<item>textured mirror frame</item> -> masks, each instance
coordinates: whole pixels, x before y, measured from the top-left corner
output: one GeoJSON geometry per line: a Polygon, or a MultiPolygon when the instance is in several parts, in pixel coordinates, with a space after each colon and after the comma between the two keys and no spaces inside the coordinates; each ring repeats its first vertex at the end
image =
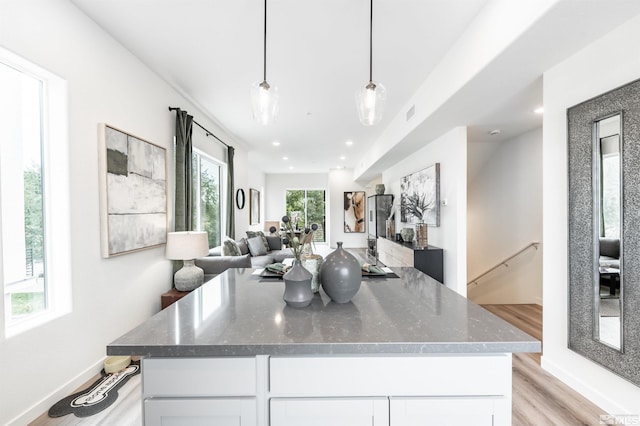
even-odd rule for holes
{"type": "Polygon", "coordinates": [[[568,219],[569,237],[568,248],[569,270],[569,314],[568,347],[635,384],[640,386],[640,225],[640,144],[640,79],[569,108],[567,112],[568,142],[568,219]],[[617,113],[621,113],[622,147],[622,208],[624,212],[620,238],[624,239],[622,258],[625,284],[622,311],[622,332],[624,336],[623,346],[620,351],[594,339],[595,310],[594,303],[594,284],[598,267],[594,263],[596,246],[593,197],[594,179],[594,123],[617,113]]]}

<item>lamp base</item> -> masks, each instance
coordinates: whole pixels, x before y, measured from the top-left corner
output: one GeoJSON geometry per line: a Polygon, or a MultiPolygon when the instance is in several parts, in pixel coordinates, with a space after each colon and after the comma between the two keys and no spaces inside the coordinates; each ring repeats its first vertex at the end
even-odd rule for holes
{"type": "Polygon", "coordinates": [[[204,272],[202,268],[196,266],[193,260],[184,260],[183,263],[184,263],[183,267],[174,274],[174,283],[176,290],[185,292],[194,290],[203,284],[204,276],[204,272]]]}

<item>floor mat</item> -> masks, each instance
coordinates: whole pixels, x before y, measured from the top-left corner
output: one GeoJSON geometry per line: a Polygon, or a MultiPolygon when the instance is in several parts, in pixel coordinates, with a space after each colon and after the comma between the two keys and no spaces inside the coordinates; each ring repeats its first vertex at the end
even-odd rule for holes
{"type": "Polygon", "coordinates": [[[118,389],[121,387],[133,376],[140,373],[140,360],[132,361],[128,367],[118,372],[109,374],[105,373],[104,368],[101,372],[101,377],[86,389],[66,397],[55,404],[49,409],[48,413],[49,417],[61,417],[72,413],[77,417],[87,417],[95,414],[103,410],[113,404],[116,400],[118,396],[118,389]]]}

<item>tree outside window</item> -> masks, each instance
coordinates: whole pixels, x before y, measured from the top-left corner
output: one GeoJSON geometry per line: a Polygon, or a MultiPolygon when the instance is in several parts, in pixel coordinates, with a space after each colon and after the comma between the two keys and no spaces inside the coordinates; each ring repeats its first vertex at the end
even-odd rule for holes
{"type": "Polygon", "coordinates": [[[306,227],[310,227],[314,223],[318,225],[318,230],[314,232],[314,242],[325,242],[326,211],[325,192],[324,190],[286,190],[286,214],[291,218],[294,229],[302,230],[306,227]]]}

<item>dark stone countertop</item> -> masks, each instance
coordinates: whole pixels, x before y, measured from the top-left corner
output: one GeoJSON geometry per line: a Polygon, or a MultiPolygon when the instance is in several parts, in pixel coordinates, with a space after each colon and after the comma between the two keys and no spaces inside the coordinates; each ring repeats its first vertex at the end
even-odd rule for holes
{"type": "Polygon", "coordinates": [[[108,345],[107,355],[135,355],[155,357],[190,357],[280,355],[363,355],[470,354],[522,352],[541,352],[540,342],[414,268],[392,268],[400,278],[364,278],[359,291],[348,304],[333,303],[321,289],[310,306],[300,309],[289,308],[282,299],[285,284],[279,279],[260,279],[253,269],[231,269],[207,282],[199,288],[108,345]]]}

